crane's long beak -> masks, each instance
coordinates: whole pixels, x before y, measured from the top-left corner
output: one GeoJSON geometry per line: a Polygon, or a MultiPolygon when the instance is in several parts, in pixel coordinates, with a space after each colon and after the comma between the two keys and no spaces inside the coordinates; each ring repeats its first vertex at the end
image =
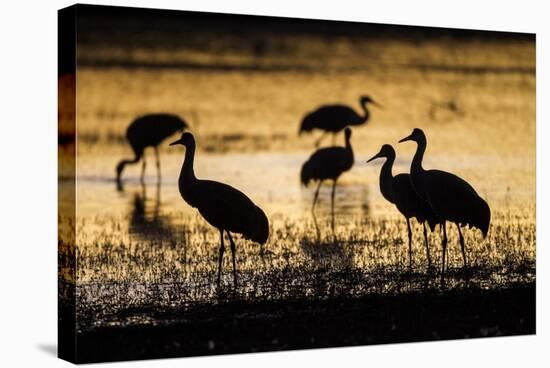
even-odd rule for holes
{"type": "Polygon", "coordinates": [[[169,144],[171,146],[179,144],[183,144],[182,143],[181,139],[178,140],[173,142],[169,144]]]}
{"type": "Polygon", "coordinates": [[[377,154],[368,160],[367,159],[367,163],[368,163],[376,159],[381,157],[379,152],[378,154],[377,154]]]}
{"type": "Polygon", "coordinates": [[[401,143],[407,141],[412,140],[412,134],[398,141],[398,143],[401,143]]]}

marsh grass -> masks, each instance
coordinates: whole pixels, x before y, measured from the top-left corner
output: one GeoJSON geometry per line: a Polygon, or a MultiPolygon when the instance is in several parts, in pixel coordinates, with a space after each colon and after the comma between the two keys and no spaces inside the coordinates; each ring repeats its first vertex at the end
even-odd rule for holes
{"type": "MultiPolygon", "coordinates": [[[[128,233],[121,237],[117,229],[120,219],[96,219],[98,227],[105,230],[92,238],[80,236],[77,251],[77,290],[79,321],[82,329],[107,324],[160,323],[147,311],[206,305],[242,301],[249,303],[291,300],[318,300],[334,298],[352,298],[372,294],[396,294],[414,291],[442,291],[437,271],[440,264],[440,233],[438,229],[430,234],[430,245],[435,267],[428,271],[420,224],[414,223],[413,258],[413,271],[409,274],[406,226],[402,219],[349,217],[338,219],[336,235],[331,235],[328,217],[320,218],[321,235],[318,239],[312,218],[303,218],[303,227],[293,220],[282,218],[272,224],[270,240],[263,247],[241,239],[237,240],[237,261],[239,284],[235,289],[232,284],[230,251],[224,259],[221,288],[216,288],[217,260],[219,242],[218,233],[195,215],[179,226],[177,231],[167,232],[154,239],[141,238],[128,233]]],[[[469,265],[467,272],[463,267],[456,229],[448,225],[449,241],[449,268],[445,289],[467,289],[471,287],[494,289],[535,280],[535,224],[528,211],[522,214],[515,212],[495,213],[488,237],[484,239],[476,231],[464,231],[469,265]]],[[[84,220],[76,229],[89,226],[84,220]]]]}

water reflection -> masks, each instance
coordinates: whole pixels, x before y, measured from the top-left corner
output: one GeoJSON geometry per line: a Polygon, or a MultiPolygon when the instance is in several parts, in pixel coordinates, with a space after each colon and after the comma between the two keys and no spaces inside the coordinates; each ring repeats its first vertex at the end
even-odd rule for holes
{"type": "MultiPolygon", "coordinates": [[[[339,184],[338,189],[335,193],[334,209],[336,220],[339,215],[359,215],[362,217],[369,217],[371,213],[372,205],[369,193],[368,182],[362,183],[347,183],[339,184]]],[[[330,190],[322,186],[319,192],[315,207],[315,211],[312,211],[312,202],[315,190],[311,190],[306,188],[301,188],[301,199],[300,212],[304,214],[307,210],[311,214],[316,227],[326,218],[332,216],[330,205],[330,190]]]]}
{"type": "Polygon", "coordinates": [[[134,235],[142,239],[169,239],[173,238],[175,231],[175,227],[173,226],[169,217],[165,215],[161,215],[161,182],[155,183],[155,195],[153,199],[147,198],[147,189],[145,183],[140,184],[141,190],[135,192],[131,202],[131,207],[129,227],[130,236],[134,235]]]}

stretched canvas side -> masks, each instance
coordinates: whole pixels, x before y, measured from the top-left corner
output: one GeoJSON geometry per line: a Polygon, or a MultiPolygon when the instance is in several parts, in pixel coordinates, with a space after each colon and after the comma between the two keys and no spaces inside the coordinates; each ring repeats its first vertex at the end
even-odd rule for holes
{"type": "Polygon", "coordinates": [[[75,195],[75,175],[76,161],[75,157],[76,147],[75,127],[76,95],[76,7],[72,6],[58,11],[58,357],[71,362],[76,362],[76,313],[75,290],[76,273],[75,250],[75,220],[76,216],[75,195]]]}

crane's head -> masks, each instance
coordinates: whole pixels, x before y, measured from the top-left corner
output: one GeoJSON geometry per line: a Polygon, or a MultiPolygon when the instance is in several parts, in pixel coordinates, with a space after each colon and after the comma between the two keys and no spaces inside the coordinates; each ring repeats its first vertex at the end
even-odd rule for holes
{"type": "Polygon", "coordinates": [[[367,161],[367,163],[372,161],[378,158],[388,158],[395,157],[395,152],[392,146],[388,144],[384,144],[378,153],[367,161]]]}
{"type": "Polygon", "coordinates": [[[184,145],[187,149],[190,145],[194,145],[195,141],[193,136],[192,134],[188,132],[184,132],[179,140],[170,143],[170,146],[179,144],[184,145]]]}
{"type": "Polygon", "coordinates": [[[360,103],[362,106],[366,106],[369,103],[380,108],[383,108],[383,106],[378,103],[368,95],[362,95],[360,99],[360,103]]]}
{"type": "Polygon", "coordinates": [[[415,128],[410,135],[398,141],[401,143],[407,141],[414,141],[417,143],[425,142],[426,138],[424,133],[421,129],[417,128],[415,128]]]}

